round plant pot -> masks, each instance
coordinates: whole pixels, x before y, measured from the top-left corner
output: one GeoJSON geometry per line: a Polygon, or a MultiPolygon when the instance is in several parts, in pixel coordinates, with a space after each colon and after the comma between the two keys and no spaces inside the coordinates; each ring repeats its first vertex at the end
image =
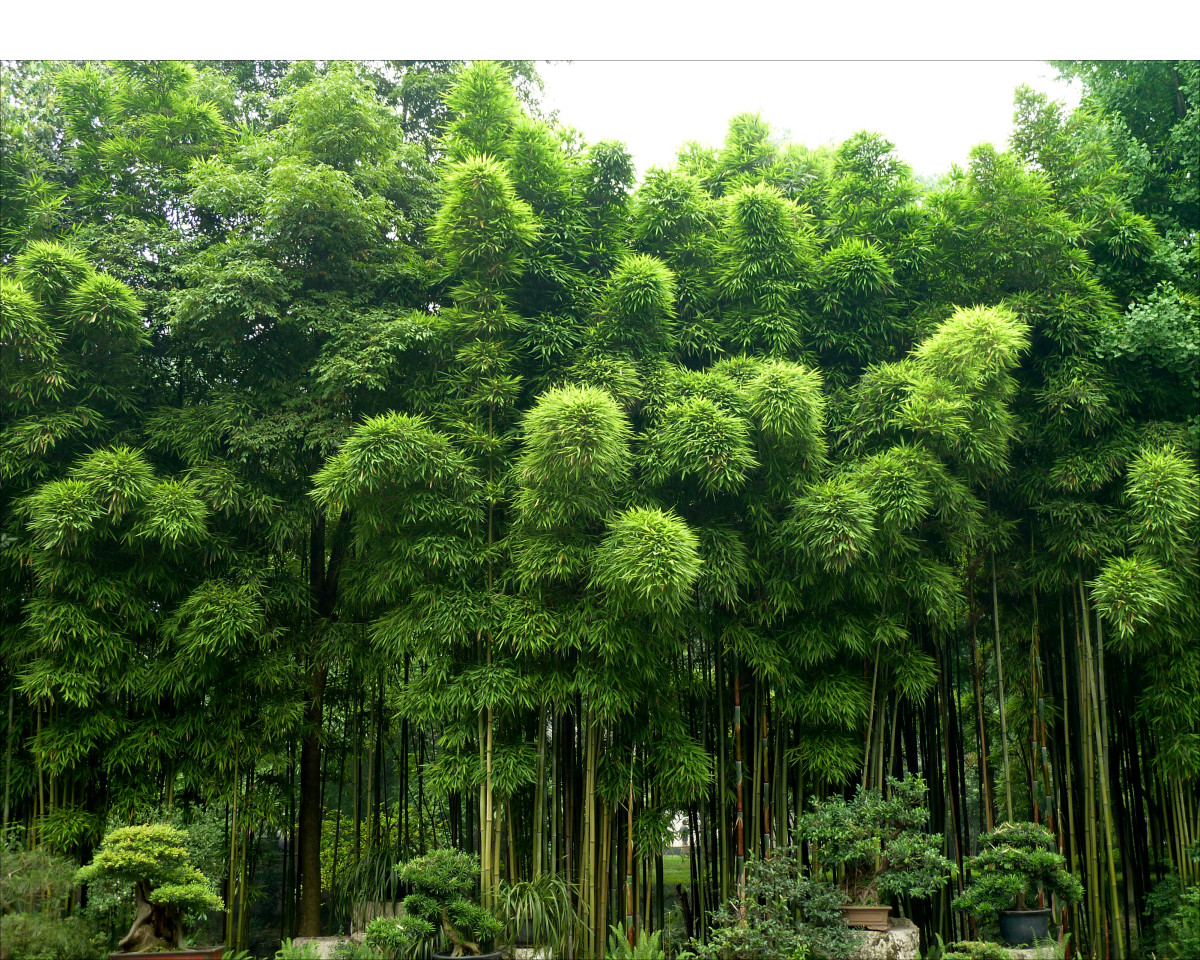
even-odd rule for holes
{"type": "Polygon", "coordinates": [[[841,906],[841,911],[848,926],[870,930],[886,932],[889,928],[888,916],[892,907],[885,905],[853,905],[851,906],[841,906]]]}
{"type": "Polygon", "coordinates": [[[477,956],[468,953],[464,953],[461,958],[452,958],[452,953],[435,952],[432,954],[433,960],[503,960],[504,955],[503,951],[491,951],[477,956]]]}
{"type": "Polygon", "coordinates": [[[1022,946],[1031,945],[1037,940],[1048,939],[1048,925],[1051,911],[1047,908],[1038,910],[1004,910],[999,913],[999,928],[1001,937],[1011,946],[1022,946]]]}

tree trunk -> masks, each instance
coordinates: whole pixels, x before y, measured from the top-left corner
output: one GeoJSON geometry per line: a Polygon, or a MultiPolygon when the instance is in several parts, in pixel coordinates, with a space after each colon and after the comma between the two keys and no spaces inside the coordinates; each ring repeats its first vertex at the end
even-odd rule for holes
{"type": "Polygon", "coordinates": [[[148,953],[170,949],[178,949],[182,943],[182,926],[178,912],[174,907],[153,904],[148,901],[148,892],[143,884],[139,883],[135,885],[135,916],[129,931],[119,942],[118,946],[122,951],[148,953]]]}
{"type": "Polygon", "coordinates": [[[304,737],[301,754],[301,772],[299,831],[299,874],[301,886],[299,936],[320,936],[320,904],[321,884],[320,879],[321,793],[321,734],[324,691],[328,673],[327,667],[321,666],[311,676],[304,737]]]}

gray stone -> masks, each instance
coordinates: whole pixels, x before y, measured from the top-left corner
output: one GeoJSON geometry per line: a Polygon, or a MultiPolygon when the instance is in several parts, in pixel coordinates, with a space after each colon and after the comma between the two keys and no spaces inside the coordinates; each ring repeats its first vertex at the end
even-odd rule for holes
{"type": "Polygon", "coordinates": [[[889,919],[889,929],[885,931],[853,931],[854,936],[859,940],[859,946],[852,956],[852,960],[919,960],[919,930],[911,920],[901,917],[889,919]]]}
{"type": "Polygon", "coordinates": [[[322,960],[328,960],[333,957],[334,952],[339,942],[345,942],[345,937],[297,937],[292,939],[292,945],[298,947],[312,945],[316,947],[318,957],[322,960]]]}
{"type": "Polygon", "coordinates": [[[380,902],[359,902],[352,905],[350,929],[350,939],[356,943],[360,943],[370,922],[378,917],[399,918],[404,914],[401,904],[388,901],[380,902]]]}

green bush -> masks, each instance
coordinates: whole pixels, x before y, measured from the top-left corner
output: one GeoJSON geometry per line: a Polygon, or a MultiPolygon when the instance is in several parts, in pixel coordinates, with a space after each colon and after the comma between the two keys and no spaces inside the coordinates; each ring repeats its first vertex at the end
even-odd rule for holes
{"type": "Polygon", "coordinates": [[[1027,909],[1027,904],[1035,901],[1039,893],[1055,894],[1066,904],[1079,903],[1084,891],[1079,879],[1065,869],[1065,859],[1056,851],[1054,835],[1042,825],[1025,822],[1005,822],[981,838],[981,853],[968,859],[967,866],[973,880],[963,893],[952,902],[954,907],[967,913],[984,923],[994,923],[1003,909],[1027,909]]]}
{"type": "Polygon", "coordinates": [[[318,947],[313,943],[295,944],[293,940],[289,939],[282,942],[280,950],[275,954],[275,960],[319,960],[320,953],[318,947]]]}
{"type": "Polygon", "coordinates": [[[1200,887],[1182,885],[1178,875],[1170,874],[1157,884],[1147,897],[1145,915],[1151,919],[1145,926],[1141,945],[1145,954],[1164,960],[1184,960],[1200,956],[1200,887]]]}
{"type": "Polygon", "coordinates": [[[561,877],[542,873],[530,881],[502,882],[499,892],[497,911],[503,919],[505,940],[509,943],[523,942],[536,947],[549,947],[554,955],[565,956],[568,952],[571,933],[580,920],[571,900],[571,889],[561,877]]]}
{"type": "Polygon", "coordinates": [[[938,954],[938,960],[1011,960],[1011,956],[1008,950],[998,943],[986,941],[959,941],[948,944],[942,945],[939,937],[940,952],[938,954]]]}
{"type": "Polygon", "coordinates": [[[17,913],[0,916],[0,942],[8,956],[25,960],[75,960],[82,957],[100,956],[104,954],[104,937],[82,918],[76,916],[56,917],[44,912],[32,913],[17,913]]]}
{"type": "Polygon", "coordinates": [[[925,781],[914,775],[901,780],[888,777],[890,797],[877,790],[859,788],[852,801],[836,798],[817,803],[812,812],[799,818],[796,839],[814,841],[814,858],[825,868],[841,865],[843,872],[842,886],[850,900],[856,903],[878,903],[881,895],[892,896],[929,897],[956,873],[954,865],[940,854],[943,835],[923,832],[928,820],[925,781]]]}
{"type": "Polygon", "coordinates": [[[700,960],[755,960],[764,956],[792,960],[802,958],[843,957],[853,951],[856,942],[845,924],[840,908],[846,903],[845,892],[832,884],[806,875],[795,847],[776,850],[770,859],[752,859],[747,863],[744,895],[730,900],[714,913],[712,934],[708,943],[697,949],[700,960]]]}
{"type": "Polygon", "coordinates": [[[399,918],[391,917],[376,917],[369,922],[365,930],[363,944],[382,954],[386,958],[398,958],[409,944],[399,918]]]}
{"type": "Polygon", "coordinates": [[[132,927],[118,945],[125,951],[147,951],[179,948],[182,944],[184,921],[188,913],[201,914],[205,911],[224,909],[223,901],[212,889],[212,882],[192,864],[185,833],[167,824],[122,827],[107,834],[91,863],[76,872],[75,882],[112,881],[133,889],[138,908],[132,927]]]}
{"type": "Polygon", "coordinates": [[[6,955],[31,960],[71,960],[75,958],[98,956],[104,952],[104,939],[95,926],[79,915],[63,916],[63,911],[73,887],[74,864],[65,858],[39,850],[26,850],[20,843],[10,842],[0,849],[0,943],[6,955]]]}
{"type": "Polygon", "coordinates": [[[482,953],[481,945],[495,940],[502,932],[502,925],[491,913],[473,901],[480,871],[478,858],[453,849],[439,849],[401,865],[399,869],[401,882],[410,885],[413,890],[403,901],[403,915],[397,923],[404,949],[413,949],[442,933],[450,943],[454,956],[482,953]]]}
{"type": "Polygon", "coordinates": [[[630,945],[627,931],[623,923],[611,926],[606,955],[609,960],[665,960],[665,952],[661,944],[662,930],[647,934],[644,929],[638,932],[634,944],[630,945]]]}

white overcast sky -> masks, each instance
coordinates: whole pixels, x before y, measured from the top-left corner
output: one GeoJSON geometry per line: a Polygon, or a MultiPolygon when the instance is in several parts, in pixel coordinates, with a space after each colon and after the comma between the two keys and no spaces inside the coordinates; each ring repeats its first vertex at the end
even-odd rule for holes
{"type": "Polygon", "coordinates": [[[1195,56],[1200,27],[1198,0],[1140,0],[1131,6],[1118,0],[1008,0],[1001,5],[951,0],[857,0],[846,5],[817,0],[446,0],[409,4],[394,0],[202,0],[104,0],[58,0],[51,6],[12,1],[0,19],[0,56],[15,58],[253,57],[384,59],[572,59],[540,65],[546,83],[545,104],[590,139],[615,138],[629,144],[640,174],[650,166],[670,164],[678,146],[689,139],[720,145],[731,115],[759,111],[780,134],[811,146],[841,141],[860,128],[886,135],[919,175],[939,175],[981,141],[1003,146],[1011,130],[1013,90],[1023,81],[1073,105],[1079,93],[1053,82],[1054,70],[1038,58],[1173,58],[1195,56]],[[784,60],[820,56],[826,61],[784,60]]]}
{"type": "Polygon", "coordinates": [[[1056,71],[1043,61],[843,61],[821,62],[690,61],[576,61],[538,64],[545,84],[543,108],[558,110],[560,121],[581,130],[590,142],[609,137],[627,143],[641,177],[650,166],[670,166],[679,146],[689,140],[720,146],[731,117],[743,112],[758,112],[786,139],[812,146],[840,142],[861,128],[878,132],[896,144],[898,155],[919,174],[934,175],[946,172],[952,163],[965,163],[972,146],[987,141],[1003,149],[1012,130],[1014,90],[1023,82],[1073,107],[1079,100],[1078,86],[1056,81],[1056,71]]]}

